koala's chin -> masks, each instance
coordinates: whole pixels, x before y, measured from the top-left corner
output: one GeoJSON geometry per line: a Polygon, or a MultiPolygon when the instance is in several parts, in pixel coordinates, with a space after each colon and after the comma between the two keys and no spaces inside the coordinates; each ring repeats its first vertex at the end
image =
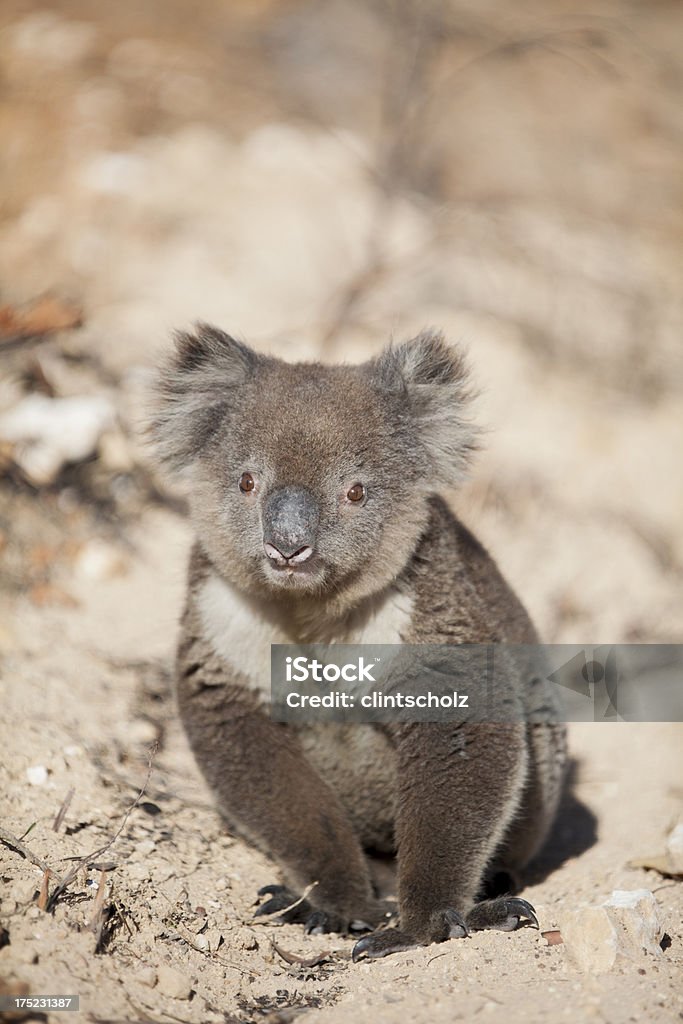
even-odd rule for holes
{"type": "Polygon", "coordinates": [[[278,591],[312,593],[318,593],[324,590],[327,579],[327,574],[323,566],[318,560],[313,564],[308,564],[301,566],[289,566],[281,567],[275,566],[266,558],[263,565],[264,578],[268,586],[278,591]]]}

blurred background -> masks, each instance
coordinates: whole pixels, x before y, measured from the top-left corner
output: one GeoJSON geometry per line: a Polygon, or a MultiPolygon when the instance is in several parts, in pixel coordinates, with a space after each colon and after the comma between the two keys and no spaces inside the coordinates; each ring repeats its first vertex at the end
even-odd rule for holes
{"type": "Polygon", "coordinates": [[[683,418],[682,410],[683,150],[683,6],[672,1],[605,0],[582,6],[570,0],[422,0],[251,0],[98,4],[59,0],[48,6],[5,0],[0,15],[0,197],[0,545],[3,561],[0,642],[17,644],[16,609],[77,616],[111,588],[113,608],[123,578],[135,603],[134,575],[147,543],[183,545],[184,527],[139,438],[146,378],[174,329],[204,318],[285,359],[360,360],[430,324],[467,347],[481,393],[478,416],[487,429],[486,449],[455,503],[519,589],[547,640],[584,642],[683,640],[683,418]]]}
{"type": "MultiPolygon", "coordinates": [[[[553,833],[563,863],[527,893],[547,928],[563,927],[563,914],[583,902],[600,905],[615,887],[656,891],[672,955],[645,969],[566,986],[564,947],[540,948],[526,931],[498,953],[503,936],[482,932],[471,951],[413,952],[425,968],[406,973],[401,957],[355,971],[344,961],[301,974],[307,959],[279,964],[264,933],[250,927],[255,889],[274,880],[273,864],[227,834],[191,759],[171,699],[172,665],[190,536],[181,498],[159,477],[142,439],[150,372],[170,344],[171,331],[203,318],[284,359],[361,360],[431,324],[469,350],[486,445],[453,505],[494,554],[550,643],[683,642],[683,4],[671,0],[234,0],[2,1],[0,25],[0,820],[42,859],[30,861],[0,841],[0,977],[9,970],[35,993],[79,991],[84,1003],[113,1018],[197,1021],[282,1021],[281,1007],[326,1007],[346,998],[335,1019],[444,1021],[498,1008],[506,1024],[561,1019],[656,1019],[680,1000],[681,887],[665,881],[681,872],[681,728],[679,724],[579,725],[570,730],[576,798],[553,833]],[[72,884],[50,915],[40,910],[66,866],[94,849],[118,870],[72,884]]],[[[289,926],[284,943],[310,957],[312,938],[289,926]]]]}

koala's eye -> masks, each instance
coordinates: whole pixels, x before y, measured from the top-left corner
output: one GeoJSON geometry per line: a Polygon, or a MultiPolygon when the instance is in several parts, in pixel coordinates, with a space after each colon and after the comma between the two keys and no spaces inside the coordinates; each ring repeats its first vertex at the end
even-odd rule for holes
{"type": "Polygon", "coordinates": [[[239,482],[240,490],[244,493],[248,493],[254,490],[255,486],[255,480],[251,473],[246,472],[241,475],[239,482]]]}
{"type": "Polygon", "coordinates": [[[360,483],[356,483],[351,487],[347,493],[347,499],[353,503],[357,503],[363,500],[366,494],[366,490],[364,485],[360,483]]]}

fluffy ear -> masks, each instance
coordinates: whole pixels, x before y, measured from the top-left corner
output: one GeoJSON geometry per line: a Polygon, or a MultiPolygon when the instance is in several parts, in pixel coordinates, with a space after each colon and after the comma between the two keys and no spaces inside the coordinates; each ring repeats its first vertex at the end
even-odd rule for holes
{"type": "Polygon", "coordinates": [[[461,481],[477,448],[479,432],[466,416],[473,397],[467,364],[461,349],[447,344],[441,333],[432,329],[423,331],[410,341],[387,347],[373,363],[374,372],[382,390],[399,402],[399,412],[410,420],[417,443],[427,457],[437,487],[453,487],[461,481]]]}
{"type": "Polygon", "coordinates": [[[181,471],[191,464],[223,424],[227,413],[233,403],[235,390],[249,381],[256,371],[260,357],[247,346],[220,330],[207,324],[197,323],[194,332],[175,332],[175,351],[159,372],[154,390],[154,409],[149,428],[149,434],[161,461],[174,471],[181,471]]]}

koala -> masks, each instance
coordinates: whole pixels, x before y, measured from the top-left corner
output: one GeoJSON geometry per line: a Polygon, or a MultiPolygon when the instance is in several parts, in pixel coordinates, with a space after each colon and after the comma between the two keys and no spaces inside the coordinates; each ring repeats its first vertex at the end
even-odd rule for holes
{"type": "MultiPolygon", "coordinates": [[[[564,730],[547,695],[545,721],[524,716],[511,723],[280,724],[268,715],[271,643],[533,644],[538,640],[530,618],[487,552],[439,496],[460,483],[478,443],[469,415],[470,389],[464,355],[430,330],[360,365],[291,364],[256,352],[215,327],[200,323],[194,332],[177,334],[175,350],[158,375],[151,433],[160,461],[187,480],[195,536],[177,653],[176,697],[189,744],[230,828],[276,860],[285,882],[262,889],[260,913],[279,913],[313,931],[365,932],[354,945],[353,958],[372,958],[490,928],[509,930],[538,921],[530,903],[489,886],[494,876],[510,885],[544,842],[558,807],[567,757],[564,730]],[[396,855],[398,920],[388,927],[391,908],[374,890],[367,858],[370,852],[396,855]],[[291,902],[314,882],[311,893],[292,910],[291,902]]],[[[509,683],[522,708],[530,707],[531,681],[521,673],[509,683]]]]}

